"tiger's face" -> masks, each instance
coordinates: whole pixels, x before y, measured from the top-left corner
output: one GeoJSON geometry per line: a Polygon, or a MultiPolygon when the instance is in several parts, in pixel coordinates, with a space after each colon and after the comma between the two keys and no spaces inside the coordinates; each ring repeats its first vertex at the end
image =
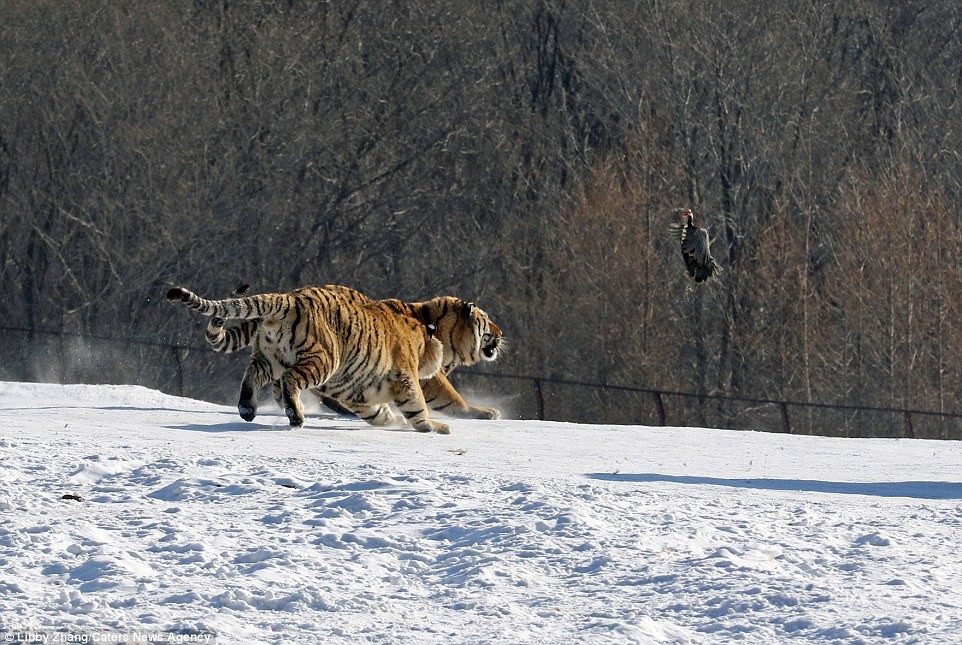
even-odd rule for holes
{"type": "Polygon", "coordinates": [[[436,321],[437,335],[444,347],[444,369],[448,372],[461,365],[469,366],[482,361],[495,361],[500,355],[504,348],[502,331],[489,317],[484,311],[472,303],[449,297],[436,300],[438,305],[435,310],[438,314],[436,321]]]}
{"type": "Polygon", "coordinates": [[[502,347],[503,336],[502,331],[496,324],[491,321],[485,312],[479,308],[474,307],[474,316],[477,318],[479,327],[479,349],[481,358],[486,361],[492,361],[497,360],[500,351],[502,347]]]}

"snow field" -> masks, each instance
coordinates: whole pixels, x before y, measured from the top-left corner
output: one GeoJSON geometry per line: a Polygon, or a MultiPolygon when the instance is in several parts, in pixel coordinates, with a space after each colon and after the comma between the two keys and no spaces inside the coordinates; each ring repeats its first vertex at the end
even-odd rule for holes
{"type": "Polygon", "coordinates": [[[216,633],[219,642],[616,643],[904,643],[958,643],[962,628],[962,561],[956,554],[962,531],[961,445],[928,441],[831,439],[683,428],[597,427],[529,421],[453,422],[451,437],[376,429],[357,422],[311,414],[304,429],[294,430],[273,410],[247,425],[229,408],[164,395],[143,388],[2,383],[0,392],[0,632],[27,631],[216,633]]]}

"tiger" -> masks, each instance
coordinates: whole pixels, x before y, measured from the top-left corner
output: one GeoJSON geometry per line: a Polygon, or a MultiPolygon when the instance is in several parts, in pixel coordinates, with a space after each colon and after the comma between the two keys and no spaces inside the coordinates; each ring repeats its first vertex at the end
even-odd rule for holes
{"type": "MultiPolygon", "coordinates": [[[[501,329],[491,321],[487,314],[472,303],[453,297],[446,297],[418,303],[408,303],[395,299],[380,301],[394,310],[419,320],[427,326],[433,325],[435,335],[441,342],[443,349],[442,368],[431,378],[421,380],[421,388],[430,409],[455,418],[498,419],[502,416],[498,409],[471,405],[455,389],[447,376],[458,366],[475,364],[478,360],[491,361],[498,359],[505,345],[501,329]]],[[[211,348],[219,352],[234,352],[250,345],[255,337],[259,324],[258,320],[245,320],[237,325],[225,327],[224,320],[216,317],[210,321],[206,330],[206,340],[211,348]]],[[[403,423],[403,417],[393,420],[389,404],[382,404],[366,413],[371,417],[361,416],[365,421],[387,425],[398,421],[403,423]]],[[[348,287],[336,285],[324,285],[325,289],[336,291],[355,304],[375,302],[361,293],[348,287]]],[[[274,382],[274,398],[281,404],[279,385],[274,382]]],[[[330,406],[330,400],[314,388],[312,393],[325,399],[330,406]]]]}
{"type": "Polygon", "coordinates": [[[373,425],[385,424],[383,407],[390,413],[388,403],[393,402],[413,428],[421,432],[451,433],[448,425],[431,419],[419,381],[436,376],[443,364],[443,348],[432,327],[386,303],[366,301],[342,290],[322,287],[305,287],[285,293],[275,293],[219,300],[207,300],[182,287],[173,287],[167,293],[168,301],[179,302],[204,315],[224,319],[258,320],[252,339],[253,351],[241,385],[238,408],[241,418],[250,422],[256,417],[258,392],[268,381],[277,381],[282,406],[292,427],[301,427],[305,421],[299,393],[305,389],[315,389],[337,400],[373,425]]]}

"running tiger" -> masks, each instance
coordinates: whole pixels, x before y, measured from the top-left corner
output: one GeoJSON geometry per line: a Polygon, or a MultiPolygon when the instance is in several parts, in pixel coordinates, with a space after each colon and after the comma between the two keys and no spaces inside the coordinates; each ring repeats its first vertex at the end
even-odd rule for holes
{"type": "MultiPolygon", "coordinates": [[[[504,346],[502,332],[488,317],[486,313],[472,304],[453,297],[444,297],[421,303],[406,303],[395,299],[379,301],[394,311],[416,319],[426,326],[434,326],[434,337],[440,340],[443,348],[442,366],[438,373],[420,383],[427,404],[431,409],[458,418],[497,419],[501,416],[498,409],[474,406],[466,402],[449,381],[448,376],[457,366],[476,364],[479,360],[492,361],[497,359],[504,346]]],[[[244,320],[240,324],[225,328],[225,320],[214,317],[207,327],[206,338],[209,345],[217,352],[234,352],[253,344],[260,324],[257,319],[244,320]]],[[[376,425],[390,424],[395,416],[385,402],[370,409],[362,418],[376,425]]],[[[354,289],[336,285],[327,285],[322,288],[339,293],[349,302],[361,305],[375,302],[354,289]]],[[[283,408],[279,384],[274,381],[274,397],[283,408]]],[[[328,395],[316,389],[311,392],[323,398],[328,395]]]]}
{"type": "Polygon", "coordinates": [[[385,305],[353,303],[338,292],[318,287],[307,287],[289,292],[220,300],[206,300],[181,287],[175,287],[167,293],[168,300],[179,301],[203,315],[221,318],[260,319],[250,363],[244,373],[237,409],[242,419],[252,421],[257,413],[257,394],[268,381],[278,381],[284,411],[293,427],[304,425],[304,415],[300,397],[301,389],[316,388],[337,399],[362,417],[371,416],[373,406],[393,401],[415,429],[424,432],[450,433],[448,426],[430,419],[420,384],[420,378],[430,378],[440,369],[443,352],[440,342],[430,334],[431,330],[412,318],[399,315],[385,305]]]}
{"type": "Polygon", "coordinates": [[[419,380],[434,376],[441,369],[443,353],[441,342],[433,336],[433,329],[383,303],[364,303],[341,291],[319,287],[306,287],[286,293],[268,294],[214,301],[204,299],[181,287],[169,289],[167,300],[181,303],[204,315],[225,319],[259,320],[253,340],[253,352],[242,382],[238,406],[239,415],[248,422],[256,417],[258,391],[269,381],[277,381],[284,410],[292,426],[301,426],[305,420],[299,394],[303,389],[314,388],[334,398],[373,425],[392,422],[380,416],[382,405],[393,401],[411,425],[418,431],[447,434],[451,431],[447,425],[430,419],[419,380]]]}

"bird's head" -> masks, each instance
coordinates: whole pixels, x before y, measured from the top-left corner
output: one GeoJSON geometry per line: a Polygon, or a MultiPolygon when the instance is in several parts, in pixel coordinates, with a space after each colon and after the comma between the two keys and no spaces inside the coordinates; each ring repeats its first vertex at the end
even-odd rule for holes
{"type": "Polygon", "coordinates": [[[687,217],[689,218],[693,218],[693,214],[692,209],[688,208],[679,212],[679,216],[683,218],[687,217]]]}

